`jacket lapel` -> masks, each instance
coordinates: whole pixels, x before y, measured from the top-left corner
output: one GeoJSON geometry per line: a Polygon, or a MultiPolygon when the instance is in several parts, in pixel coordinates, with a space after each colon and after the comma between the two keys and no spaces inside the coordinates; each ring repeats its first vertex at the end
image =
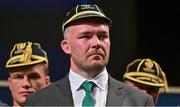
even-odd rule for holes
{"type": "MultiPolygon", "coordinates": [[[[73,106],[72,91],[71,93],[69,78],[68,80],[68,76],[65,76],[64,78],[56,82],[55,85],[56,87],[53,93],[56,93],[54,97],[56,97],[57,101],[56,101],[59,106],[73,106]]],[[[121,90],[123,90],[123,86],[121,82],[114,79],[109,75],[108,84],[108,88],[107,101],[106,105],[109,106],[117,106],[122,105],[122,103],[125,97],[125,93],[121,90]]]]}
{"type": "Polygon", "coordinates": [[[57,100],[58,105],[69,106],[73,106],[73,102],[72,95],[70,87],[70,83],[68,77],[68,75],[66,76],[62,79],[55,83],[56,87],[57,87],[55,91],[56,91],[57,94],[55,95],[57,100]]]}
{"type": "Polygon", "coordinates": [[[122,105],[123,99],[124,101],[125,95],[123,91],[122,92],[123,86],[122,88],[121,82],[114,79],[109,75],[108,86],[108,90],[107,101],[106,105],[109,106],[117,106],[122,105]]]}

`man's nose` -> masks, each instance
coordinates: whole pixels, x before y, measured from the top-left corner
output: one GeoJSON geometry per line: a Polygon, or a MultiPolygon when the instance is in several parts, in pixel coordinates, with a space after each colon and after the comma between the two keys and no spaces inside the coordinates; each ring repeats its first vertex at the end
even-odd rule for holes
{"type": "Polygon", "coordinates": [[[98,48],[100,48],[102,44],[100,39],[96,36],[94,36],[92,41],[93,47],[98,48]]]}
{"type": "Polygon", "coordinates": [[[24,88],[29,88],[31,86],[30,79],[29,81],[28,76],[24,76],[23,80],[23,84],[22,82],[24,88]]]}

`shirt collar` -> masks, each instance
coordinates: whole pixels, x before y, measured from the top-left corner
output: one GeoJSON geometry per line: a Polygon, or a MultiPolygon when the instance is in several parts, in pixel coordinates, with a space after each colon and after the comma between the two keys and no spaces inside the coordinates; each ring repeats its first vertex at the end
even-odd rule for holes
{"type": "Polygon", "coordinates": [[[108,78],[108,74],[106,69],[102,70],[104,71],[99,74],[94,78],[90,80],[88,80],[80,75],[74,72],[70,69],[69,76],[70,81],[72,86],[77,90],[78,90],[83,82],[87,81],[91,81],[95,83],[100,89],[105,90],[106,86],[107,86],[108,78]]]}
{"type": "Polygon", "coordinates": [[[72,86],[77,90],[78,90],[83,82],[87,80],[87,79],[78,74],[74,72],[70,69],[69,76],[70,81],[71,85],[72,86]]]}

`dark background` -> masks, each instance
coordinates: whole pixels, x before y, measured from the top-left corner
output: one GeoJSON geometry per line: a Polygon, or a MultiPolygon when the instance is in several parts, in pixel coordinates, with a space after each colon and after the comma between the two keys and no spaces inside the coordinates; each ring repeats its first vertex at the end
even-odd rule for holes
{"type": "MultiPolygon", "coordinates": [[[[122,80],[122,76],[126,69],[126,65],[136,58],[149,58],[153,59],[159,63],[166,74],[170,86],[180,86],[179,71],[178,72],[180,58],[179,41],[178,37],[180,34],[179,25],[180,27],[180,7],[177,0],[171,0],[167,1],[161,0],[120,0],[116,1],[104,0],[94,0],[104,11],[112,20],[111,37],[111,52],[110,61],[107,67],[113,77],[117,79],[122,80]]],[[[15,43],[20,42],[28,41],[39,42],[46,51],[49,57],[50,69],[49,67],[51,77],[53,82],[61,78],[66,74],[69,69],[69,63],[68,58],[60,48],[60,42],[62,39],[61,25],[67,11],[73,6],[81,2],[77,0],[1,0],[0,3],[0,80],[7,80],[8,75],[8,71],[4,67],[6,62],[9,57],[10,51],[15,43]]],[[[10,103],[5,96],[9,96],[9,90],[8,93],[4,92],[8,89],[1,88],[3,91],[0,92],[0,96],[7,102],[10,103]]]]}

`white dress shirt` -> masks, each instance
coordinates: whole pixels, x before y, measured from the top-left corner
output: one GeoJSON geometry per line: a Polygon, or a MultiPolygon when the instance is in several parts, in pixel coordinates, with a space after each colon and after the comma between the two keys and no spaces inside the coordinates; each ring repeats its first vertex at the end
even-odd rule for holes
{"type": "Polygon", "coordinates": [[[70,69],[69,76],[70,84],[73,98],[74,106],[77,107],[82,106],[82,102],[85,95],[85,93],[84,89],[81,88],[81,84],[86,81],[91,81],[95,83],[96,85],[96,86],[93,90],[93,94],[95,101],[95,107],[103,107],[103,106],[105,107],[106,103],[108,87],[108,74],[106,69],[94,78],[90,80],[88,80],[80,75],[74,72],[70,69]]]}

